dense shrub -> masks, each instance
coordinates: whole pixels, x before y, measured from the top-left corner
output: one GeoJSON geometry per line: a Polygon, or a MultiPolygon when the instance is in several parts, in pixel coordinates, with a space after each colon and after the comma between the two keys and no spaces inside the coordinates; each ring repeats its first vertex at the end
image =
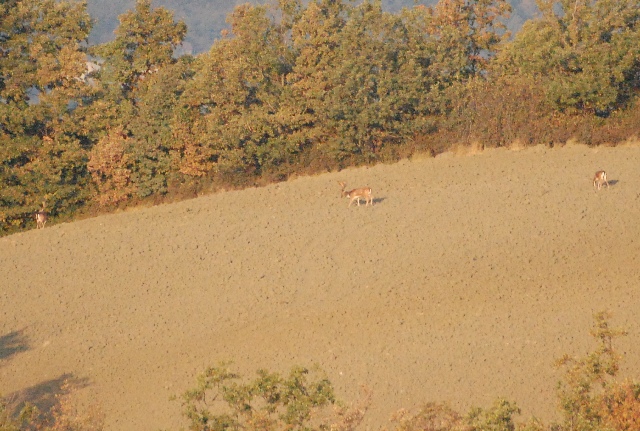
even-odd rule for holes
{"type": "Polygon", "coordinates": [[[329,423],[318,414],[323,410],[336,402],[331,383],[318,369],[315,373],[308,369],[300,367],[293,367],[287,376],[258,369],[256,380],[244,383],[238,374],[232,372],[226,363],[216,367],[211,367],[198,377],[198,382],[195,388],[184,393],[182,397],[185,417],[189,420],[189,429],[193,431],[269,431],[274,430],[309,431],[328,429],[329,423]]]}

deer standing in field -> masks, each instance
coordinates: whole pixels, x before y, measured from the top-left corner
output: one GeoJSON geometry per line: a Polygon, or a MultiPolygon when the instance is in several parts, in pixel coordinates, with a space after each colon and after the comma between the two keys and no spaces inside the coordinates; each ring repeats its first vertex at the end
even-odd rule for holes
{"type": "Polygon", "coordinates": [[[607,176],[605,170],[601,170],[596,172],[593,182],[594,188],[597,188],[597,190],[600,190],[603,184],[606,184],[607,188],[609,187],[609,184],[607,180],[607,176]]]}
{"type": "Polygon", "coordinates": [[[43,202],[42,205],[42,209],[36,212],[35,214],[35,218],[37,226],[37,229],[44,228],[48,218],[48,216],[45,210],[45,202],[43,202]]]}
{"type": "Polygon", "coordinates": [[[366,206],[370,204],[373,206],[373,202],[372,189],[369,187],[359,188],[348,191],[345,191],[346,183],[342,182],[338,182],[342,188],[341,197],[348,197],[350,200],[348,207],[350,207],[353,202],[357,201],[358,206],[360,206],[360,199],[365,199],[366,204],[364,205],[366,206]]]}

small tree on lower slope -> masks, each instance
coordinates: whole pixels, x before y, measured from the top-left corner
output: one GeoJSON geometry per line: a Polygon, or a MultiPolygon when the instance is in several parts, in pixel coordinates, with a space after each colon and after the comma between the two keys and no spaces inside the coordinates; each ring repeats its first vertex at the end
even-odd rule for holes
{"type": "Polygon", "coordinates": [[[182,394],[184,414],[189,421],[189,429],[193,431],[273,431],[277,430],[298,431],[310,431],[329,429],[329,423],[318,417],[323,410],[336,402],[331,384],[326,377],[303,367],[293,367],[287,376],[262,370],[258,371],[255,380],[241,383],[239,375],[229,370],[227,362],[215,367],[211,367],[198,377],[197,387],[182,394]]]}
{"type": "Polygon", "coordinates": [[[613,340],[622,335],[627,335],[625,331],[611,327],[608,320],[609,314],[601,311],[594,316],[594,326],[590,332],[599,344],[595,350],[582,358],[573,358],[566,355],[557,361],[558,366],[566,368],[564,376],[558,385],[559,402],[564,422],[557,427],[561,430],[572,431],[590,431],[639,429],[628,426],[640,420],[640,384],[627,382],[623,384],[615,380],[619,370],[620,357],[613,348],[613,340]]]}

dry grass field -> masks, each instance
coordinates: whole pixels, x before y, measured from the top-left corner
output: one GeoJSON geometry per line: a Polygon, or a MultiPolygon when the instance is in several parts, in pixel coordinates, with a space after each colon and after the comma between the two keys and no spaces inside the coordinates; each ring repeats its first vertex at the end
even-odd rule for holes
{"type": "Polygon", "coordinates": [[[319,365],[326,371],[340,399],[355,400],[363,383],[373,389],[373,400],[364,428],[375,430],[386,425],[392,411],[430,401],[447,401],[463,412],[473,405],[488,407],[496,397],[503,396],[522,407],[522,419],[534,416],[550,421],[556,413],[555,385],[561,374],[552,364],[562,354],[582,355],[592,347],[588,333],[594,311],[612,311],[612,323],[630,331],[618,344],[625,374],[640,376],[640,146],[591,148],[569,144],[561,148],[500,149],[465,155],[453,154],[301,178],[262,188],[222,193],[173,204],[128,211],[67,224],[48,223],[46,228],[0,238],[0,389],[5,395],[46,400],[66,376],[80,385],[79,400],[101,404],[109,431],[155,431],[183,426],[180,403],[169,398],[193,386],[198,372],[223,360],[233,360],[235,370],[250,378],[259,367],[286,373],[293,365],[319,365]],[[340,179],[349,187],[372,186],[376,205],[347,208],[348,200],[340,198],[340,179]],[[594,172],[606,168],[611,186],[597,192],[591,187],[594,172]]]}

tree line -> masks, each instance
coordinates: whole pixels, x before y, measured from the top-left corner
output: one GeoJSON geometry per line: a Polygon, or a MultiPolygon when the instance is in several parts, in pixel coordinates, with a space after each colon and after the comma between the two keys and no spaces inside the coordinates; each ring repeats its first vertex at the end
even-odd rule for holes
{"type": "Polygon", "coordinates": [[[379,0],[354,3],[344,0],[281,0],[269,5],[239,5],[228,18],[231,30],[222,34],[205,54],[174,57],[187,32],[186,25],[165,8],[152,8],[150,0],[138,0],[134,9],[120,16],[113,42],[90,46],[86,41],[93,24],[84,2],[47,0],[6,0],[0,10],[0,230],[4,234],[35,224],[33,214],[43,203],[54,218],[67,219],[79,213],[94,213],[147,200],[174,199],[224,187],[239,187],[286,179],[292,173],[313,173],[355,165],[394,161],[417,152],[440,153],[455,144],[478,142],[486,146],[546,144],[562,144],[572,137],[590,145],[614,144],[635,135],[640,114],[636,104],[640,81],[640,11],[636,0],[537,0],[540,16],[525,23],[521,30],[510,36],[503,24],[511,9],[506,0],[441,0],[433,7],[418,5],[392,13],[383,11],[379,0]]]}

